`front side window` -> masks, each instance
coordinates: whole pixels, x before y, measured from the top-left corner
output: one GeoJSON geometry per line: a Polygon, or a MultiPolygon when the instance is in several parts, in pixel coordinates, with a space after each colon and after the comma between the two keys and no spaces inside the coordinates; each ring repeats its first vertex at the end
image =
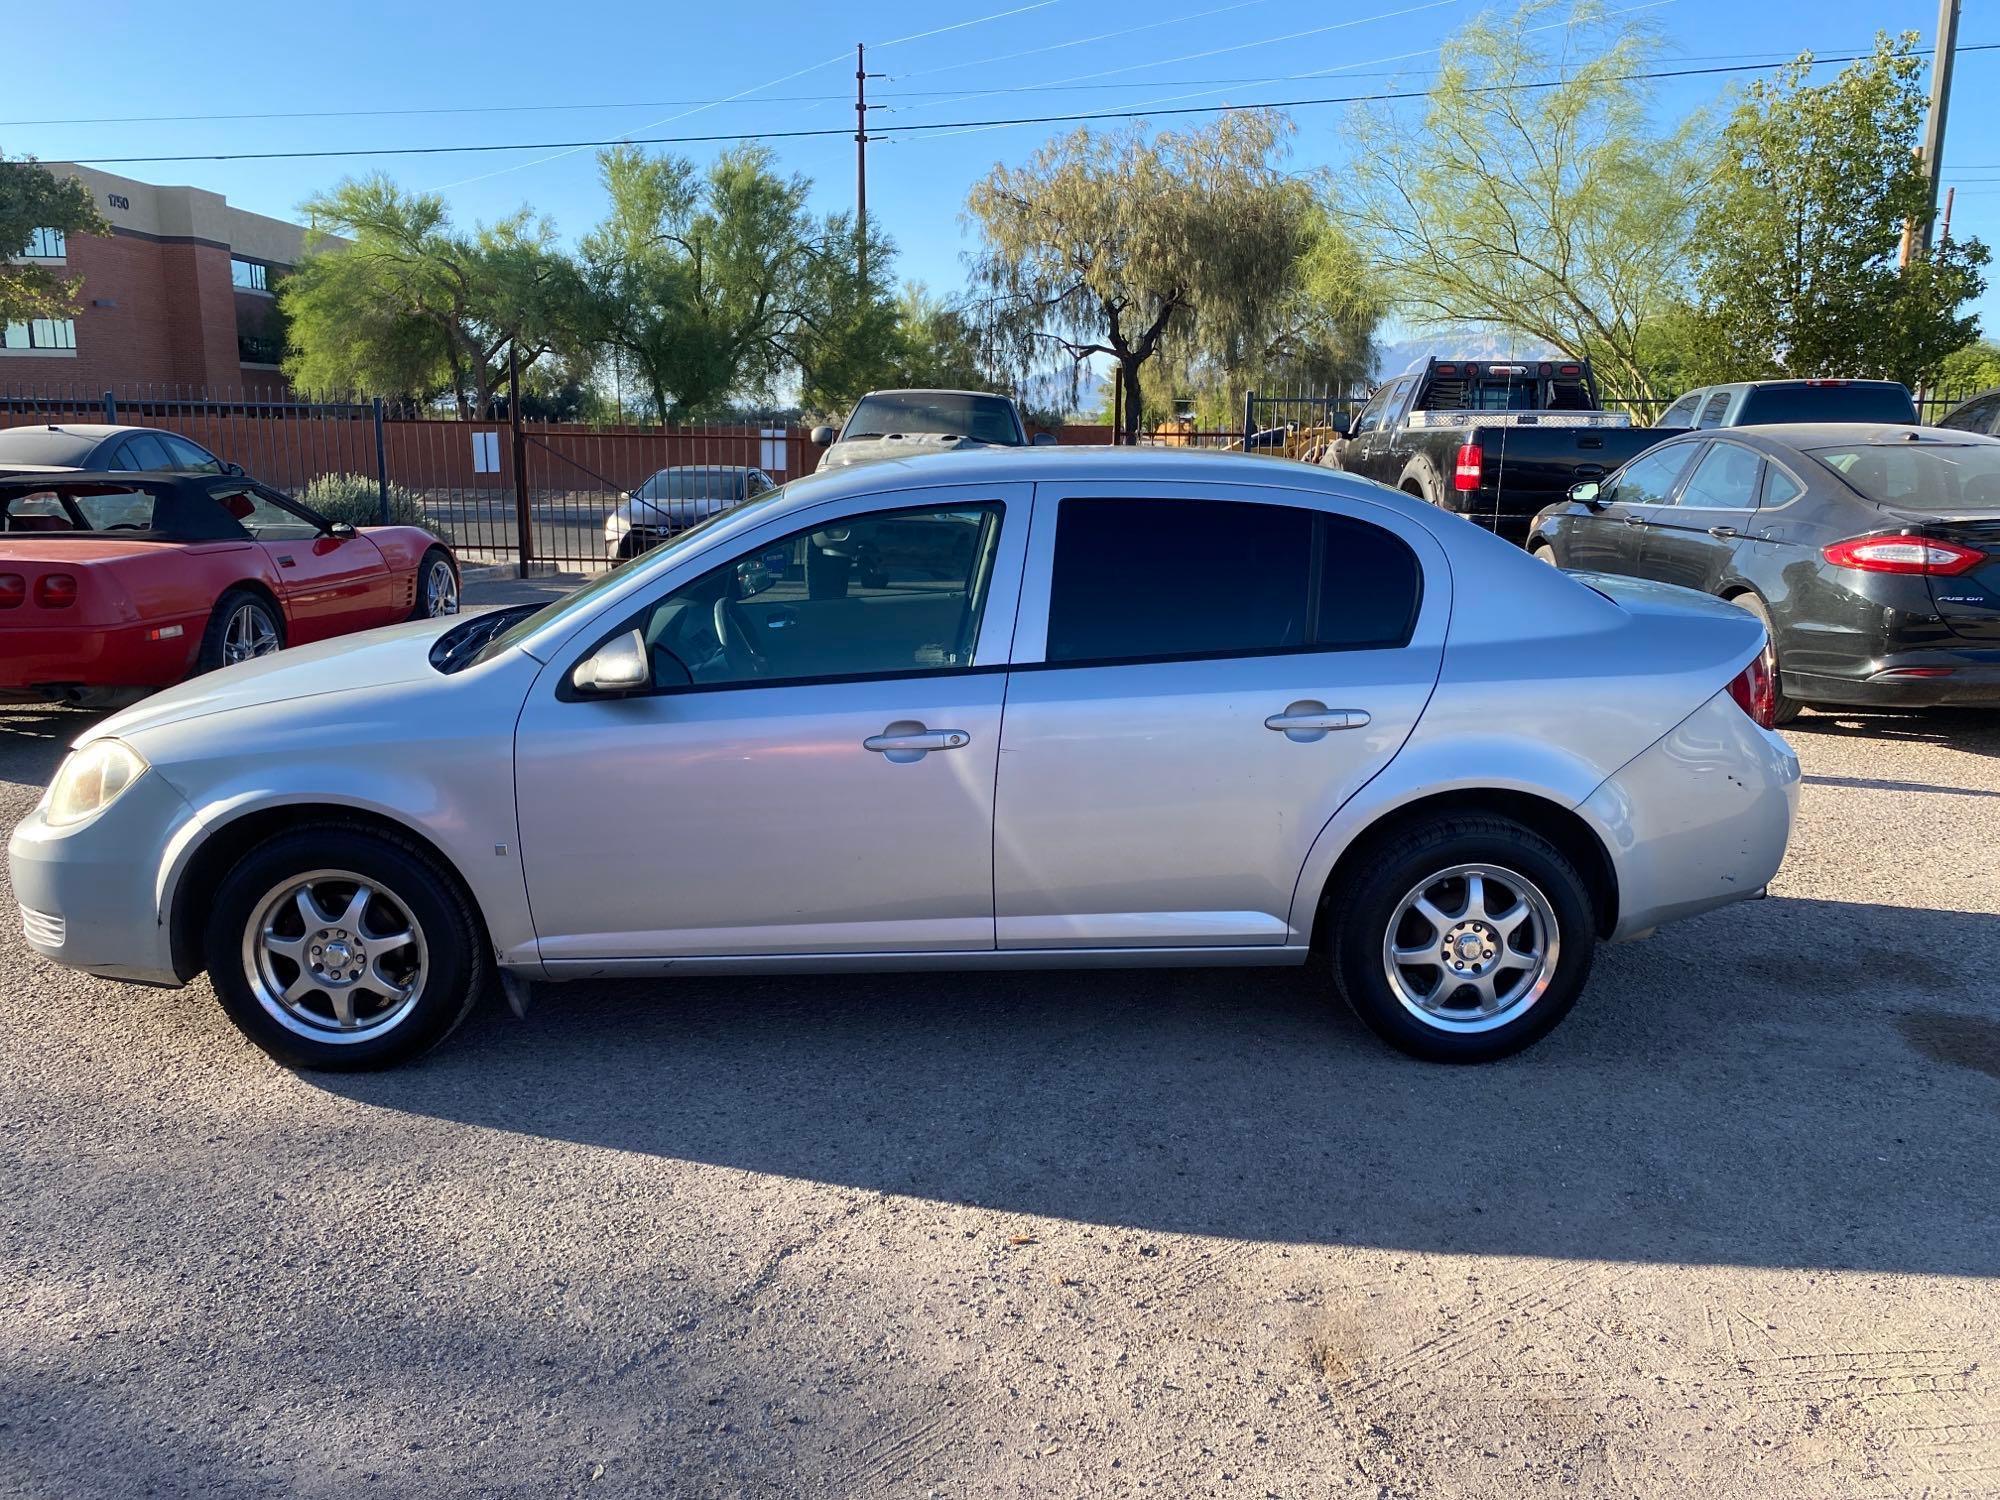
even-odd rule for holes
{"type": "Polygon", "coordinates": [[[1392,646],[1407,642],[1421,594],[1420,566],[1408,546],[1383,528],[1298,507],[1222,501],[1076,498],[1061,502],[1051,583],[1046,661],[1072,664],[1392,646]]]}
{"type": "Polygon", "coordinates": [[[1374,430],[1380,426],[1390,397],[1390,387],[1385,386],[1377,391],[1361,410],[1352,427],[1351,436],[1358,436],[1374,430]]]}
{"type": "Polygon", "coordinates": [[[197,445],[176,435],[163,433],[154,435],[165,450],[171,467],[177,471],[220,473],[223,467],[220,461],[197,445]]]}
{"type": "Polygon", "coordinates": [[[1756,507],[1762,461],[1757,454],[1735,443],[1717,442],[1712,444],[1696,466],[1678,497],[1678,504],[1684,508],[1748,510],[1756,507]]]}
{"type": "Polygon", "coordinates": [[[971,666],[990,584],[1003,507],[995,503],[883,512],[823,523],[740,555],[674,590],[636,621],[653,655],[656,686],[739,686],[942,671],[971,666]]]}
{"type": "Polygon", "coordinates": [[[1667,503],[1698,444],[1682,442],[1643,454],[1629,465],[1618,478],[1610,498],[1624,504],[1661,504],[1667,503]]]}
{"type": "Polygon", "coordinates": [[[216,491],[216,499],[230,515],[240,523],[248,534],[259,541],[290,541],[311,540],[320,534],[319,527],[252,488],[232,489],[216,491]]]}

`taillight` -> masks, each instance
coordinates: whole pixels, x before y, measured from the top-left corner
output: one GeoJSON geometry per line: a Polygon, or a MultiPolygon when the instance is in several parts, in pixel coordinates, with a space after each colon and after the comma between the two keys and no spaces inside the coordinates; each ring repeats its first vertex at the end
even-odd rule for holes
{"type": "Polygon", "coordinates": [[[25,579],[22,575],[11,573],[0,573],[0,608],[18,608],[25,600],[27,592],[25,579]]]}
{"type": "Polygon", "coordinates": [[[35,602],[43,608],[65,608],[75,604],[78,591],[77,581],[74,575],[63,573],[43,574],[37,581],[35,587],[35,602]]]}
{"type": "Polygon", "coordinates": [[[1459,447],[1456,454],[1453,483],[1456,491],[1476,491],[1481,485],[1483,461],[1483,451],[1480,445],[1466,442],[1459,447]]]}
{"type": "Polygon", "coordinates": [[[1819,379],[1807,379],[1802,383],[1806,388],[1837,388],[1849,386],[1852,382],[1847,379],[1821,378],[1819,379]]]}
{"type": "Polygon", "coordinates": [[[1729,684],[1727,691],[1740,708],[1758,725],[1767,729],[1774,728],[1776,719],[1776,687],[1766,653],[1761,651],[1729,684]]]}
{"type": "Polygon", "coordinates": [[[1826,545],[1821,554],[1832,565],[1882,573],[1948,576],[1966,573],[1985,560],[1984,551],[1911,534],[1854,538],[1826,545]]]}

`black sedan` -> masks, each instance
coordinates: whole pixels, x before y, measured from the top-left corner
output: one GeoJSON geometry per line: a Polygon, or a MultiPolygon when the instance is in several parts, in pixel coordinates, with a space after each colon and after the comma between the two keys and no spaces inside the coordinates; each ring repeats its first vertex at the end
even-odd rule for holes
{"type": "Polygon", "coordinates": [[[241,475],[244,471],[179,434],[155,428],[119,424],[88,423],[28,424],[0,430],[0,472],[79,470],[118,472],[175,472],[241,475]]]}
{"type": "Polygon", "coordinates": [[[1580,484],[1537,517],[1528,539],[1531,552],[1558,566],[1640,577],[1698,589],[1736,603],[1766,620],[1781,720],[1806,705],[1925,706],[1948,704],[2000,706],[2000,439],[1938,428],[1801,423],[1692,433],[1651,448],[1602,481],[1580,484]]]}

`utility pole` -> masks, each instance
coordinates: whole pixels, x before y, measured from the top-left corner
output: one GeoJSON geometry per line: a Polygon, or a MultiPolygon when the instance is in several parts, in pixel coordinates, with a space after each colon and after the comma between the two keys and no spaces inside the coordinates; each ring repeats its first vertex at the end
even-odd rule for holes
{"type": "Polygon", "coordinates": [[[856,212],[857,268],[860,279],[865,281],[867,274],[867,239],[868,229],[866,179],[867,112],[871,107],[865,100],[866,79],[886,77],[881,73],[870,74],[865,68],[865,45],[857,42],[856,97],[856,212]]]}
{"type": "Polygon", "coordinates": [[[1960,0],[1941,0],[1933,62],[1929,112],[1923,148],[1923,163],[1929,184],[1928,211],[1920,228],[1920,244],[1926,253],[1932,246],[1934,224],[1938,216],[1941,165],[1960,6],[1960,0]]]}

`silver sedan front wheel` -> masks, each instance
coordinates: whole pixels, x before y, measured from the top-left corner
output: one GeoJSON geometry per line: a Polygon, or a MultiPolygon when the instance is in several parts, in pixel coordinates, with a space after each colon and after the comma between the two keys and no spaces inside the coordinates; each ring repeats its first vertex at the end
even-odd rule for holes
{"type": "Polygon", "coordinates": [[[429,968],[425,933],[407,902],[384,884],[347,870],[322,869],[289,879],[271,888],[256,905],[242,936],[242,961],[245,980],[269,1018],[295,1033],[338,1046],[374,1038],[402,1023],[421,1000],[429,968]]]}
{"type": "Polygon", "coordinates": [[[1504,1026],[1534,1004],[1547,989],[1561,955],[1558,923],[1547,897],[1527,876],[1495,864],[1471,863],[1451,866],[1419,881],[1401,898],[1382,943],[1384,972],[1399,1002],[1421,1023],[1447,1031],[1476,1032],[1504,1026]]]}

